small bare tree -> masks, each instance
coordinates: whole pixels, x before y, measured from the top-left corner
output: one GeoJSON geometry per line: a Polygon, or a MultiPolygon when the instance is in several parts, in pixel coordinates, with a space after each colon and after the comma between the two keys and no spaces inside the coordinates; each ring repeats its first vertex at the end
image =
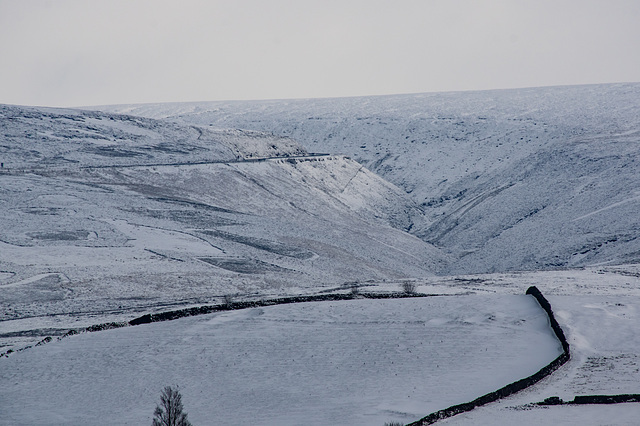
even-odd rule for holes
{"type": "Polygon", "coordinates": [[[192,426],[190,422],[187,419],[187,414],[183,412],[183,406],[180,392],[176,389],[168,386],[163,389],[161,396],[161,404],[156,406],[152,426],[192,426]]]}
{"type": "Polygon", "coordinates": [[[416,291],[416,286],[414,282],[408,281],[403,281],[401,284],[402,289],[405,293],[410,294],[414,294],[416,291]]]}
{"type": "Polygon", "coordinates": [[[234,295],[230,294],[225,294],[223,297],[224,306],[225,305],[228,307],[232,305],[234,297],[234,295]]]}

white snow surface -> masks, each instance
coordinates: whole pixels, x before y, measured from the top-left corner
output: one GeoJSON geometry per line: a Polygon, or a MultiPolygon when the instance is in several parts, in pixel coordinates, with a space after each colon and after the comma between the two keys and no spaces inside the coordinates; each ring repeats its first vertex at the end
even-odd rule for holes
{"type": "Polygon", "coordinates": [[[457,261],[448,264],[447,273],[478,273],[566,268],[603,264],[639,263],[640,259],[640,225],[638,211],[640,166],[640,83],[484,91],[327,99],[156,104],[99,107],[100,109],[205,126],[254,129],[294,138],[312,152],[345,153],[392,183],[404,189],[423,210],[423,215],[413,218],[411,233],[455,255],[457,261]]]}
{"type": "Polygon", "coordinates": [[[541,401],[551,396],[558,396],[565,401],[571,401],[577,395],[611,395],[640,393],[640,356],[639,349],[640,339],[637,332],[637,324],[640,319],[640,296],[556,296],[548,298],[556,312],[556,317],[565,330],[572,349],[572,358],[568,363],[539,384],[511,397],[455,417],[443,423],[456,425],[485,424],[496,424],[494,419],[499,419],[501,424],[541,425],[545,424],[616,425],[636,425],[640,416],[640,404],[634,403],[582,406],[534,406],[530,403],[541,401]]]}
{"type": "Polygon", "coordinates": [[[470,295],[407,299],[301,303],[218,313],[172,321],[73,336],[0,360],[0,405],[3,409],[0,424],[64,425],[102,425],[107,418],[111,424],[148,424],[163,385],[178,384],[186,410],[193,424],[256,425],[381,425],[387,421],[412,421],[440,408],[467,401],[537,371],[561,353],[560,345],[548,326],[546,315],[532,297],[523,295],[470,295]]]}
{"type": "Polygon", "coordinates": [[[640,307],[639,175],[640,83],[320,100],[203,103],[101,107],[105,112],[0,105],[0,354],[54,336],[53,342],[0,357],[0,424],[98,424],[91,413],[120,413],[123,424],[148,423],[163,385],[179,384],[193,424],[210,424],[213,413],[225,424],[382,424],[388,421],[411,421],[455,403],[465,402],[529,374],[556,356],[559,347],[525,289],[535,284],[550,301],[572,347],[572,360],[548,378],[517,395],[445,421],[451,424],[638,424],[640,404],[539,408],[530,404],[554,395],[570,401],[575,395],[640,393],[638,314],[640,307]],[[55,339],[69,330],[109,321],[127,321],[138,315],[221,301],[226,294],[245,301],[286,295],[346,292],[356,282],[363,291],[396,292],[406,280],[416,284],[418,291],[448,296],[423,299],[302,304],[231,312],[55,339]]]}
{"type": "Polygon", "coordinates": [[[290,139],[252,131],[215,131],[149,119],[94,112],[24,107],[0,106],[3,135],[0,153],[4,166],[0,171],[0,304],[0,346],[4,351],[73,329],[105,320],[128,320],[148,310],[215,302],[227,294],[255,294],[259,296],[323,291],[353,282],[395,280],[433,275],[446,263],[448,255],[403,230],[420,211],[414,202],[401,190],[345,156],[312,156],[290,139]]]}
{"type": "MultiPolygon", "coordinates": [[[[536,407],[529,405],[554,395],[570,401],[575,395],[638,393],[640,341],[636,326],[640,309],[640,267],[630,265],[580,270],[436,277],[415,280],[418,292],[451,294],[447,296],[404,300],[305,303],[223,313],[69,337],[0,359],[0,375],[7,388],[0,391],[0,405],[13,416],[5,424],[20,424],[19,418],[30,424],[92,424],[91,411],[77,408],[86,404],[98,411],[111,404],[131,407],[117,415],[128,416],[132,425],[149,420],[160,389],[167,384],[180,384],[185,400],[185,408],[196,425],[211,423],[199,413],[210,413],[218,398],[234,409],[224,407],[215,415],[224,415],[232,425],[234,416],[258,416],[252,405],[268,404],[260,395],[285,402],[287,409],[267,411],[283,424],[296,424],[296,404],[286,403],[293,398],[315,409],[304,413],[309,424],[326,424],[330,405],[345,415],[332,424],[380,424],[390,421],[408,422],[458,402],[465,402],[506,384],[504,373],[522,378],[533,371],[533,359],[526,358],[531,365],[518,364],[528,350],[540,362],[547,363],[559,349],[558,341],[552,339],[555,350],[538,359],[540,344],[529,345],[529,330],[551,337],[546,318],[528,319],[523,315],[542,312],[530,296],[522,296],[527,287],[535,284],[549,299],[572,348],[572,359],[546,379],[517,395],[444,421],[455,424],[579,424],[583,425],[634,424],[640,413],[640,405],[536,407]],[[213,391],[205,390],[219,375],[229,382],[212,397],[213,391]],[[499,345],[505,338],[511,348],[524,348],[515,355],[499,345]],[[297,393],[289,396],[278,383],[296,387],[297,393]],[[323,382],[336,385],[320,396],[323,382]],[[389,398],[390,403],[373,402],[374,389],[378,398],[389,398]],[[280,368],[287,369],[281,375],[264,377],[280,368]],[[313,387],[306,395],[302,389],[308,381],[313,387]],[[329,366],[337,369],[342,380],[331,374],[329,366]],[[228,402],[226,389],[238,398],[228,402]],[[394,369],[377,367],[391,361],[394,369]],[[332,398],[335,388],[344,399],[332,398]],[[216,371],[212,378],[202,371],[216,371]],[[253,369],[253,362],[264,370],[253,369]],[[253,373],[255,380],[244,380],[253,373]],[[96,394],[105,388],[113,391],[96,394]]],[[[371,291],[390,291],[398,284],[372,283],[367,286],[371,291]]],[[[258,419],[257,424],[269,424],[270,419],[258,419]]]]}

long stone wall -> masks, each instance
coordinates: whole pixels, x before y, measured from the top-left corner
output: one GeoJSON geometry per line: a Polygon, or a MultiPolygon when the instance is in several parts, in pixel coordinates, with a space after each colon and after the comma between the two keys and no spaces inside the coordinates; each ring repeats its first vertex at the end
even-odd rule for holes
{"type": "Polygon", "coordinates": [[[154,322],[171,320],[190,316],[199,315],[222,311],[235,310],[284,304],[324,301],[335,301],[361,299],[386,299],[418,297],[441,296],[434,294],[408,293],[404,292],[400,293],[366,293],[333,294],[301,296],[295,296],[264,300],[231,302],[217,305],[210,305],[183,309],[155,314],[147,314],[129,321],[129,325],[134,325],[145,324],[154,322]]]}
{"type": "Polygon", "coordinates": [[[553,312],[549,303],[539,290],[534,285],[527,290],[526,294],[533,296],[544,310],[547,314],[552,329],[562,345],[563,353],[550,363],[534,374],[489,393],[469,402],[452,406],[442,410],[432,413],[417,421],[406,426],[423,426],[432,424],[440,420],[448,418],[464,412],[470,411],[477,407],[493,402],[511,395],[533,385],[547,376],[564,364],[570,359],[570,348],[563,331],[555,319],[553,312]]]}
{"type": "MultiPolygon", "coordinates": [[[[282,304],[324,301],[335,301],[361,299],[389,299],[442,296],[453,296],[449,294],[429,294],[409,292],[379,293],[354,292],[350,293],[341,293],[301,296],[296,296],[250,301],[231,302],[214,305],[207,305],[140,316],[128,322],[111,322],[94,325],[84,328],[72,329],[60,336],[58,340],[84,332],[93,332],[170,320],[216,312],[270,306],[282,304]]],[[[16,350],[10,349],[4,353],[0,353],[0,358],[32,348],[32,345],[16,350]]],[[[50,335],[34,345],[39,346],[50,342],[54,339],[50,335]]]]}

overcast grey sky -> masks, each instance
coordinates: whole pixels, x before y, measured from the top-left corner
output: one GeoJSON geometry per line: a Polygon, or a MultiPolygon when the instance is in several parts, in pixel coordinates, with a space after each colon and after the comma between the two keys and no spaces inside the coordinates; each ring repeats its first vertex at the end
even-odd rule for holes
{"type": "Polygon", "coordinates": [[[0,103],[59,106],[178,101],[322,97],[467,90],[631,81],[640,81],[640,0],[390,0],[217,0],[0,0],[0,103]]]}

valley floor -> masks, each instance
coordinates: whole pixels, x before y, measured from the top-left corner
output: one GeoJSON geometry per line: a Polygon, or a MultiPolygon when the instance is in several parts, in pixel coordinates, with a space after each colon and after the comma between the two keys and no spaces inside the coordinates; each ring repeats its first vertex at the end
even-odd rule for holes
{"type": "Polygon", "coordinates": [[[464,402],[536,371],[560,354],[559,344],[547,325],[546,315],[533,298],[523,295],[469,295],[400,299],[300,303],[219,313],[68,337],[3,359],[1,400],[6,424],[103,424],[105,417],[115,424],[150,424],[155,400],[164,385],[179,384],[193,424],[214,424],[309,425],[343,424],[354,425],[382,424],[386,421],[412,421],[443,406],[464,402]]]}
{"type": "MultiPolygon", "coordinates": [[[[546,379],[519,394],[442,422],[452,424],[633,424],[640,414],[640,404],[629,403],[606,406],[533,407],[528,405],[554,395],[570,401],[575,395],[640,393],[640,342],[635,328],[640,316],[640,275],[635,265],[579,270],[428,278],[415,281],[420,292],[444,295],[416,299],[302,303],[221,313],[75,336],[0,358],[3,388],[0,392],[0,405],[6,413],[0,424],[100,424],[106,415],[117,412],[122,424],[149,423],[162,386],[177,383],[183,393],[185,408],[194,424],[209,424],[214,417],[221,424],[326,424],[373,425],[391,421],[410,422],[450,405],[465,402],[533,373],[556,357],[560,349],[538,304],[523,292],[531,285],[538,286],[551,304],[571,346],[572,359],[546,379]]],[[[399,290],[398,283],[367,284],[367,291],[399,290]]]]}

